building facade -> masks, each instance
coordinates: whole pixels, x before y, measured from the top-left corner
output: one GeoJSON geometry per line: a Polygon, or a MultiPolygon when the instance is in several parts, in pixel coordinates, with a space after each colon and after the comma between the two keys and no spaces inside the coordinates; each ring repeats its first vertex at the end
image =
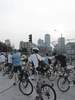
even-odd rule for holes
{"type": "Polygon", "coordinates": [[[70,42],[66,44],[66,51],[67,57],[75,60],[75,42],[70,42]]]}
{"type": "Polygon", "coordinates": [[[65,53],[65,38],[63,37],[59,37],[61,38],[58,38],[57,51],[60,53],[65,53]]]}
{"type": "Polygon", "coordinates": [[[38,42],[38,46],[40,47],[44,47],[44,41],[41,39],[39,39],[38,42]]]}
{"type": "Polygon", "coordinates": [[[50,35],[49,34],[45,34],[45,43],[46,47],[50,47],[50,35]]]}
{"type": "Polygon", "coordinates": [[[32,48],[34,47],[38,47],[36,45],[30,42],[26,42],[22,41],[21,40],[19,48],[20,50],[24,50],[27,54],[28,55],[30,55],[32,52],[32,48]]]}
{"type": "Polygon", "coordinates": [[[5,44],[9,47],[11,47],[11,43],[9,39],[7,39],[6,41],[5,39],[5,44]]]}

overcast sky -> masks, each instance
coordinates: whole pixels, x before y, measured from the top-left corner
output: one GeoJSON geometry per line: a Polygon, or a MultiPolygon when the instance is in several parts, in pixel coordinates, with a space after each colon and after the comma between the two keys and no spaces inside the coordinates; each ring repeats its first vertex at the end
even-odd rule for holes
{"type": "Polygon", "coordinates": [[[61,36],[61,32],[62,33],[64,37],[69,38],[75,38],[75,4],[74,0],[0,0],[0,40],[4,41],[6,39],[10,39],[12,43],[14,43],[17,48],[20,40],[28,41],[28,34],[32,34],[33,36],[33,42],[36,43],[37,43],[38,38],[44,39],[44,34],[49,33],[51,36],[51,41],[57,41],[57,38],[61,36]]]}

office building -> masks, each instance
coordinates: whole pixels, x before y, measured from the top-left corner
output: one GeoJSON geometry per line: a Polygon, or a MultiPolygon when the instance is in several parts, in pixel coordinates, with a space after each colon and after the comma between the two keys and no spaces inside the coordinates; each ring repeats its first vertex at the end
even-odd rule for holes
{"type": "Polygon", "coordinates": [[[45,34],[45,45],[46,47],[50,47],[50,35],[49,34],[45,34]]]}

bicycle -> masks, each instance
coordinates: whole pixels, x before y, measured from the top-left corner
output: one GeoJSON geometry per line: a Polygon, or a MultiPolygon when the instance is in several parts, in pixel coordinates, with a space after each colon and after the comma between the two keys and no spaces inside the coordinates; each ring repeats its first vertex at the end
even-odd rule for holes
{"type": "MultiPolygon", "coordinates": [[[[22,70],[20,73],[19,71],[17,72],[18,76],[18,81],[17,81],[19,89],[22,94],[27,96],[31,94],[32,94],[33,90],[33,86],[29,78],[29,72],[27,70],[23,69],[22,70]],[[28,89],[29,91],[25,91],[28,89]],[[28,88],[29,86],[29,89],[28,88]]],[[[11,73],[9,77],[11,77],[12,78],[14,73],[12,71],[12,75],[11,73]]]]}
{"type": "Polygon", "coordinates": [[[74,76],[75,78],[75,72],[74,74],[75,69],[74,66],[70,67],[67,66],[66,73],[65,71],[64,75],[59,77],[57,81],[57,85],[60,91],[62,92],[66,92],[70,89],[71,85],[71,84],[75,85],[74,81],[75,82],[74,76]]]}
{"type": "Polygon", "coordinates": [[[48,70],[46,72],[46,76],[50,81],[54,81],[57,77],[64,74],[64,68],[62,68],[60,64],[57,64],[55,67],[53,64],[49,64],[51,65],[48,65],[48,70]]]}
{"type": "MultiPolygon", "coordinates": [[[[35,97],[35,100],[56,100],[56,93],[52,85],[50,85],[46,83],[44,82],[46,81],[41,82],[42,80],[42,78],[38,76],[42,76],[43,73],[43,76],[46,70],[40,69],[39,71],[39,68],[36,69],[37,73],[36,77],[37,79],[35,89],[37,94],[39,95],[35,97]],[[44,96],[46,97],[43,97],[44,96]]],[[[33,85],[29,78],[30,75],[28,71],[24,70],[26,71],[23,71],[22,76],[20,75],[22,77],[19,77],[20,82],[19,83],[19,89],[22,93],[23,94],[27,96],[31,95],[33,92],[33,85]]]]}
{"type": "Polygon", "coordinates": [[[24,95],[28,96],[32,94],[33,90],[33,86],[29,78],[27,77],[29,77],[29,73],[27,71],[23,71],[21,76],[21,73],[19,76],[19,84],[18,84],[20,92],[24,95]],[[26,90],[27,90],[27,91],[26,92],[26,90]]]}
{"type": "Polygon", "coordinates": [[[44,70],[44,69],[38,67],[35,71],[37,71],[34,73],[38,73],[36,75],[37,80],[36,78],[36,83],[35,88],[37,95],[34,100],[56,100],[56,93],[53,87],[54,86],[47,83],[46,83],[45,79],[43,82],[42,80],[42,76],[45,76],[45,72],[47,69],[44,70]]]}
{"type": "Polygon", "coordinates": [[[54,57],[56,58],[54,59],[57,59],[50,64],[50,67],[51,71],[50,69],[49,79],[50,81],[54,81],[55,79],[61,75],[63,75],[65,71],[65,68],[66,64],[65,59],[63,55],[58,55],[54,57]]]}

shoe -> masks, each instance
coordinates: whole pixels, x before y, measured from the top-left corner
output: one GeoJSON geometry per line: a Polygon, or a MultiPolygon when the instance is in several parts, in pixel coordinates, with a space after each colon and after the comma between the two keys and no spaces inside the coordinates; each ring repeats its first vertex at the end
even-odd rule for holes
{"type": "Polygon", "coordinates": [[[14,81],[13,85],[15,86],[16,84],[14,81]]]}

